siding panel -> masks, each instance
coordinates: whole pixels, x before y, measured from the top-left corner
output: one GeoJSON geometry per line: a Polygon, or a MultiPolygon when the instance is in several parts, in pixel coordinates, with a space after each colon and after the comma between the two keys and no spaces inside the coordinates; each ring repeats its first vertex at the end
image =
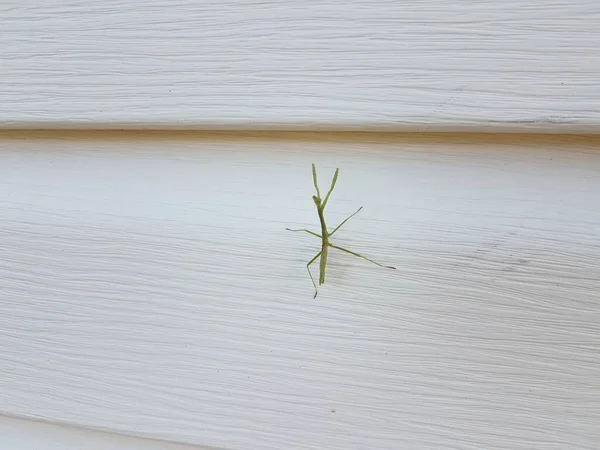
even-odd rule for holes
{"type": "Polygon", "coordinates": [[[487,129],[597,132],[600,121],[600,4],[594,0],[555,0],[458,2],[453,0],[397,1],[389,0],[307,0],[302,2],[245,0],[205,1],[78,0],[62,2],[4,0],[0,6],[3,27],[0,36],[0,127],[218,128],[365,128],[425,130],[487,129]]]}
{"type": "Polygon", "coordinates": [[[436,142],[414,136],[324,135],[163,135],[67,133],[29,138],[5,134],[0,141],[0,381],[0,413],[66,423],[127,434],[230,449],[511,449],[595,449],[600,439],[600,310],[599,241],[600,143],[597,138],[485,137],[440,136],[436,142]],[[341,168],[339,182],[327,208],[331,226],[363,204],[364,210],[335,235],[337,243],[398,267],[396,271],[381,269],[336,251],[332,252],[327,281],[315,300],[304,265],[318,249],[317,239],[284,231],[285,226],[316,226],[310,171],[310,162],[316,161],[323,185],[336,166],[341,168]]]}

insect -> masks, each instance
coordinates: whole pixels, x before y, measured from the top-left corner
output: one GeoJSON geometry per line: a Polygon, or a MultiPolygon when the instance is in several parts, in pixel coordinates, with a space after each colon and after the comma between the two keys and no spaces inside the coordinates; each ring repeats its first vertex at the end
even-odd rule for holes
{"type": "Polygon", "coordinates": [[[383,265],[358,253],[349,250],[332,244],[329,240],[348,220],[361,211],[362,206],[355,212],[349,216],[330,232],[327,229],[324,214],[324,210],[331,194],[335,187],[338,178],[339,168],[336,168],[331,184],[331,186],[324,199],[322,199],[318,185],[315,165],[313,162],[312,167],[313,182],[317,195],[313,195],[312,198],[316,206],[321,226],[321,235],[308,229],[294,229],[286,228],[286,230],[297,232],[305,232],[317,237],[322,240],[321,251],[307,263],[307,268],[310,278],[315,289],[315,293],[313,298],[316,298],[318,291],[315,281],[310,270],[310,265],[320,257],[319,278],[319,286],[325,282],[325,273],[329,247],[337,249],[368,261],[381,267],[395,269],[395,267],[383,265]]]}

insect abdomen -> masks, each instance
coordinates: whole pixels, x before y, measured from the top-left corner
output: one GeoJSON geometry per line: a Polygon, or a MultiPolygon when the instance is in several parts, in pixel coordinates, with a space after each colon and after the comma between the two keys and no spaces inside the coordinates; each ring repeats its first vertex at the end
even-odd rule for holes
{"type": "Polygon", "coordinates": [[[328,246],[324,245],[326,246],[323,246],[322,251],[320,262],[320,268],[319,283],[320,285],[324,283],[325,281],[325,271],[327,262],[328,250],[328,246]]]}

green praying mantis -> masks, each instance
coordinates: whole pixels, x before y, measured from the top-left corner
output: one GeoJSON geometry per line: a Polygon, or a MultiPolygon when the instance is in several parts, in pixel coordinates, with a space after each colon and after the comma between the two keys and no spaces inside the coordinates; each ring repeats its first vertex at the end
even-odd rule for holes
{"type": "Polygon", "coordinates": [[[331,186],[324,199],[322,199],[318,185],[315,165],[313,162],[312,169],[313,182],[317,193],[312,198],[316,206],[321,226],[321,235],[308,229],[294,229],[286,228],[286,230],[297,232],[306,232],[321,239],[321,251],[314,256],[306,265],[310,278],[315,289],[315,293],[313,298],[316,298],[318,291],[315,281],[310,270],[310,265],[320,257],[319,274],[319,286],[325,282],[325,273],[329,247],[337,249],[368,261],[378,266],[392,269],[396,268],[391,266],[386,266],[364,256],[360,254],[338,246],[331,243],[328,239],[334,234],[351,218],[361,211],[362,206],[355,212],[349,216],[330,232],[327,229],[324,214],[324,210],[331,194],[335,187],[338,178],[339,168],[336,168],[331,184],[331,186]]]}

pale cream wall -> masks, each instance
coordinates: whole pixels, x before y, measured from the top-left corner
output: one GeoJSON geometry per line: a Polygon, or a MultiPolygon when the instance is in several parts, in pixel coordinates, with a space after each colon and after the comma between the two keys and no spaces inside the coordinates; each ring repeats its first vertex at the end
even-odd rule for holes
{"type": "Polygon", "coordinates": [[[447,0],[402,0],[204,1],[79,0],[63,2],[4,0],[0,6],[2,29],[0,36],[0,127],[176,127],[231,128],[284,127],[424,130],[491,129],[597,132],[600,121],[599,53],[600,31],[600,6],[596,0],[463,1],[447,0]]]}
{"type": "Polygon", "coordinates": [[[483,135],[482,131],[597,133],[600,116],[600,9],[594,0],[521,2],[391,1],[226,2],[85,0],[51,3],[40,0],[0,4],[0,129],[0,180],[0,415],[0,446],[20,450],[102,446],[149,450],[157,446],[149,440],[116,437],[116,433],[231,449],[591,449],[600,441],[599,287],[600,141],[593,136],[483,135]],[[309,163],[316,162],[323,182],[340,166],[340,179],[326,213],[332,226],[361,205],[365,208],[336,235],[336,242],[398,267],[388,272],[336,251],[331,254],[327,281],[316,300],[303,265],[318,251],[318,240],[284,231],[285,226],[316,226],[309,163]],[[314,133],[259,133],[258,129],[407,130],[414,134],[314,133]],[[162,133],[163,128],[248,129],[249,133],[162,133]],[[153,132],[73,132],[79,128],[147,128],[153,132]],[[111,432],[111,437],[71,428],[55,428],[58,423],[111,432]],[[418,134],[437,130],[469,130],[474,134],[418,134]],[[17,421],[13,417],[48,421],[48,425],[17,421]]]}
{"type": "Polygon", "coordinates": [[[229,449],[464,448],[528,449],[553,448],[592,449],[599,440],[600,320],[599,234],[600,142],[598,137],[470,135],[271,134],[167,133],[14,133],[0,134],[0,344],[0,414],[64,423],[126,434],[229,449]],[[320,246],[315,238],[286,232],[284,227],[317,227],[309,163],[315,162],[324,183],[338,166],[341,175],[326,212],[331,226],[363,204],[364,210],[335,235],[335,242],[397,267],[396,271],[382,269],[339,252],[331,252],[327,281],[315,300],[304,266],[320,246]]]}

